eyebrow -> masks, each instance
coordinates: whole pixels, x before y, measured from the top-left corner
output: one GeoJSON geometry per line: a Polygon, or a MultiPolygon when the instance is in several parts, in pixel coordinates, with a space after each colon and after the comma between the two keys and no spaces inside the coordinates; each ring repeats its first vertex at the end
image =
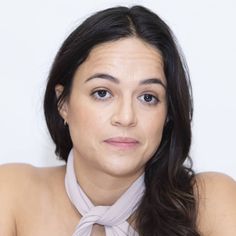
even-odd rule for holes
{"type": "Polygon", "coordinates": [[[151,78],[149,79],[141,80],[139,84],[143,85],[148,84],[161,84],[159,85],[163,86],[164,89],[166,89],[166,85],[163,83],[161,79],[157,78],[151,78]]]}
{"type": "MultiPolygon", "coordinates": [[[[108,80],[114,83],[118,84],[121,82],[118,79],[108,74],[100,73],[96,73],[85,80],[85,83],[94,79],[103,79],[108,80]]],[[[140,85],[153,84],[157,84],[161,85],[164,89],[166,89],[166,85],[163,83],[161,79],[157,78],[148,78],[150,79],[145,79],[140,81],[139,83],[140,85]]]]}
{"type": "Polygon", "coordinates": [[[86,83],[91,80],[94,79],[99,79],[97,78],[102,79],[108,80],[117,84],[119,84],[119,80],[116,78],[108,74],[98,73],[96,74],[95,74],[91,76],[87,79],[86,79],[85,83],[86,83]]]}

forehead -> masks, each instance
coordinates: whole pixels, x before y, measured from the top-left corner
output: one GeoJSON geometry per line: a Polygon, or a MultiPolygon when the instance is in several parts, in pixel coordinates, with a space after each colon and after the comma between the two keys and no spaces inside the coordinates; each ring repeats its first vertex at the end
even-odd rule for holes
{"type": "Polygon", "coordinates": [[[144,62],[144,61],[149,60],[149,62],[163,63],[161,53],[153,46],[147,43],[140,39],[133,37],[128,37],[130,38],[125,38],[110,42],[107,42],[99,45],[92,49],[87,60],[88,61],[96,63],[97,59],[108,58],[112,59],[113,58],[117,60],[129,60],[133,61],[136,59],[138,59],[144,62]]]}
{"type": "Polygon", "coordinates": [[[125,38],[114,41],[104,43],[97,46],[92,49],[87,59],[82,63],[78,69],[77,74],[79,73],[82,77],[89,74],[98,73],[108,73],[115,76],[119,78],[127,75],[127,73],[136,77],[150,77],[157,76],[164,79],[163,65],[163,61],[161,53],[153,46],[147,43],[140,39],[133,37],[128,37],[130,38],[125,38]]]}

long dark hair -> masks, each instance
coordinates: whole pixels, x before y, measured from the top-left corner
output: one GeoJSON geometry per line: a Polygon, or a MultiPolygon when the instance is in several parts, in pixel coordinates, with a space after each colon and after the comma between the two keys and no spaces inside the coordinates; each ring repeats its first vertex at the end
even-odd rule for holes
{"type": "Polygon", "coordinates": [[[167,122],[164,128],[162,140],[160,146],[155,154],[146,165],[145,174],[145,179],[146,191],[142,200],[135,214],[135,223],[138,231],[141,236],[195,236],[199,235],[196,228],[197,204],[196,196],[194,196],[194,173],[191,167],[191,160],[189,156],[189,152],[191,141],[192,102],[191,89],[187,67],[175,38],[172,32],[166,24],[156,14],[141,6],[134,6],[130,8],[124,7],[116,7],[107,9],[96,13],[84,21],[78,28],[73,31],[65,41],[57,54],[51,69],[46,90],[44,104],[44,108],[47,125],[50,133],[56,145],[55,151],[59,158],[67,161],[67,157],[72,145],[68,127],[63,124],[63,121],[58,111],[58,107],[70,94],[73,76],[77,68],[85,61],[93,47],[105,42],[112,41],[127,37],[136,37],[148,43],[158,49],[162,54],[164,65],[164,70],[167,82],[168,110],[167,122]],[[58,99],[56,96],[54,87],[58,84],[64,85],[64,90],[58,99]],[[185,160],[190,160],[187,164],[185,160]]]}

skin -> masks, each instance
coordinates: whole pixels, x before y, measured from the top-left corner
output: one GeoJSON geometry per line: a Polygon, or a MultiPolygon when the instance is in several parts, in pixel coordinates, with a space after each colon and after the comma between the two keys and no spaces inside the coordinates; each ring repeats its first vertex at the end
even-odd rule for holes
{"type": "MultiPolygon", "coordinates": [[[[94,48],[87,59],[76,71],[70,96],[59,108],[60,114],[68,123],[74,148],[75,170],[78,181],[83,189],[95,205],[109,205],[114,203],[138,176],[142,175],[146,163],[158,147],[160,142],[167,115],[166,85],[161,54],[151,46],[136,38],[129,38],[100,45],[94,48]]],[[[9,236],[72,235],[74,229],[81,217],[70,202],[64,189],[65,166],[50,168],[38,168],[24,164],[10,164],[0,166],[0,235],[9,236]]],[[[198,226],[203,236],[231,236],[236,234],[236,184],[230,177],[216,173],[205,173],[197,175],[197,181],[199,196],[198,226]]],[[[93,235],[99,236],[105,235],[103,227],[96,225],[93,228],[93,235]]],[[[58,97],[63,90],[63,86],[58,84],[54,90],[58,97]]]]}

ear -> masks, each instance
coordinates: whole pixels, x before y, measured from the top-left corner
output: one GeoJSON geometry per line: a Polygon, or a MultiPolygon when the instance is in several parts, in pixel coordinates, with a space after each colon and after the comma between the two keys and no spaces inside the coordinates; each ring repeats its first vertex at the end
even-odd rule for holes
{"type": "MultiPolygon", "coordinates": [[[[66,100],[62,101],[58,104],[58,109],[59,113],[64,120],[65,121],[69,120],[68,119],[68,105],[66,100]]],[[[62,84],[58,84],[55,86],[55,90],[56,96],[58,99],[59,97],[62,93],[64,89],[64,86],[60,85],[62,84]]]]}

